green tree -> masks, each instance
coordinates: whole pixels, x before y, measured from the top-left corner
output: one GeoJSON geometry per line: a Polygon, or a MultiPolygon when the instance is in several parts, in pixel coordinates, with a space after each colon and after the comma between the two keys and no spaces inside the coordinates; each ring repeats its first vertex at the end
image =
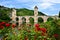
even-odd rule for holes
{"type": "Polygon", "coordinates": [[[60,10],[59,12],[59,19],[60,17],[60,10]]]}
{"type": "Polygon", "coordinates": [[[55,19],[51,18],[50,16],[47,20],[47,21],[51,21],[55,19]]]}
{"type": "Polygon", "coordinates": [[[31,24],[34,24],[34,20],[31,16],[29,19],[31,24]]]}
{"type": "Polygon", "coordinates": [[[9,16],[8,15],[4,13],[0,13],[1,14],[0,17],[1,22],[2,20],[7,22],[11,20],[9,16]]]}

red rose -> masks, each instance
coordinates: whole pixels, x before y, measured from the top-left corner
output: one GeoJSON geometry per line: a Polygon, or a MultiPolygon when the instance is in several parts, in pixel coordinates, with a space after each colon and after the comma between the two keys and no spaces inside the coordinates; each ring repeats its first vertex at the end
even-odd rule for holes
{"type": "Polygon", "coordinates": [[[56,38],[60,35],[57,34],[52,35],[56,38]]]}
{"type": "Polygon", "coordinates": [[[36,30],[39,31],[42,29],[38,27],[37,26],[36,30]]]}
{"type": "Polygon", "coordinates": [[[0,26],[0,29],[3,29],[4,27],[5,26],[0,26]]]}
{"type": "Polygon", "coordinates": [[[40,31],[39,25],[40,26],[39,24],[35,24],[35,29],[38,31],[40,31]]]}
{"type": "Polygon", "coordinates": [[[12,24],[12,28],[15,28],[16,24],[12,24]]]}
{"type": "Polygon", "coordinates": [[[35,27],[39,27],[39,24],[35,24],[35,27]]]}
{"type": "Polygon", "coordinates": [[[46,31],[46,28],[40,28],[40,30],[45,33],[46,33],[47,29],[46,31]]]}
{"type": "Polygon", "coordinates": [[[6,27],[9,27],[11,25],[8,23],[6,23],[6,27]]]}
{"type": "Polygon", "coordinates": [[[6,22],[1,22],[1,25],[4,25],[5,23],[6,22]]]}

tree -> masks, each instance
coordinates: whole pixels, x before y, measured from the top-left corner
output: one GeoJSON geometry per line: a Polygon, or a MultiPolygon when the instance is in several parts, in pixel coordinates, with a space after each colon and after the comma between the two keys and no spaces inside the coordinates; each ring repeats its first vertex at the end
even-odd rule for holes
{"type": "Polygon", "coordinates": [[[29,19],[31,24],[34,24],[34,18],[30,17],[29,19]]]}
{"type": "Polygon", "coordinates": [[[0,20],[3,20],[7,22],[11,20],[9,16],[7,14],[3,13],[0,15],[0,20]]]}
{"type": "Polygon", "coordinates": [[[51,18],[50,16],[47,20],[47,21],[51,21],[55,19],[51,18]]]}

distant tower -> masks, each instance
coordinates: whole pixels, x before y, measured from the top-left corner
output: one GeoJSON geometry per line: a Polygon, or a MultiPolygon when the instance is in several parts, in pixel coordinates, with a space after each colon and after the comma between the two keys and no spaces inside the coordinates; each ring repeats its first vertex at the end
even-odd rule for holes
{"type": "Polygon", "coordinates": [[[36,5],[34,8],[34,16],[38,16],[38,7],[36,5]]]}
{"type": "Polygon", "coordinates": [[[14,8],[12,11],[12,21],[16,22],[16,10],[14,8]]]}

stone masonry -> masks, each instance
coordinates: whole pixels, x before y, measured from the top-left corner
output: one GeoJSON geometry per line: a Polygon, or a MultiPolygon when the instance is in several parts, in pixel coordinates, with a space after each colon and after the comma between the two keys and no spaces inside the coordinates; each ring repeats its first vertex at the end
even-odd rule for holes
{"type": "MultiPolygon", "coordinates": [[[[12,12],[12,17],[11,18],[13,22],[14,23],[18,22],[19,23],[19,27],[22,22],[22,18],[24,17],[26,19],[26,23],[29,23],[29,19],[30,17],[34,18],[34,23],[38,23],[38,18],[41,17],[44,21],[45,23],[50,16],[38,16],[38,7],[36,5],[34,8],[34,16],[20,16],[16,16],[16,11],[14,8],[12,12]],[[16,21],[16,17],[20,20],[16,21]]],[[[54,17],[55,16],[51,17],[55,19],[56,18],[58,19],[58,17],[54,17]]]]}

